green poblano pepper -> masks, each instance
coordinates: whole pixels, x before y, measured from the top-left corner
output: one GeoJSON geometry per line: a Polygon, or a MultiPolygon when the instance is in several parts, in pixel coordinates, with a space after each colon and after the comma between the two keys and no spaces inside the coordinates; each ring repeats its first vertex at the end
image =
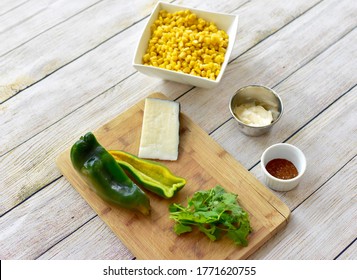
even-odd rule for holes
{"type": "Polygon", "coordinates": [[[150,203],[149,199],[146,195],[125,173],[108,151],[98,143],[93,133],[89,132],[83,136],[72,146],[70,155],[72,163],[75,169],[89,180],[91,188],[104,200],[124,208],[136,210],[146,215],[150,214],[150,203]]]}

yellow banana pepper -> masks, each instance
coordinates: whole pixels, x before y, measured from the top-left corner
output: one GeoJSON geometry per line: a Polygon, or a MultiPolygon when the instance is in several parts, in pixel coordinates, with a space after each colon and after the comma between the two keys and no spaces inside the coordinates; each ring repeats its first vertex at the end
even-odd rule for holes
{"type": "Polygon", "coordinates": [[[116,161],[129,175],[137,184],[158,195],[165,198],[171,198],[181,189],[185,186],[186,180],[173,174],[166,166],[160,163],[154,161],[143,159],[129,153],[119,150],[110,150],[109,153],[113,156],[116,161]]]}

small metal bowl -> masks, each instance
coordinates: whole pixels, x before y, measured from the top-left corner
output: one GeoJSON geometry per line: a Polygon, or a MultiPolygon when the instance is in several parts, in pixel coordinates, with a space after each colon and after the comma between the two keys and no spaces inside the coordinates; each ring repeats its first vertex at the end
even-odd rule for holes
{"type": "Polygon", "coordinates": [[[230,111],[233,117],[237,122],[240,130],[245,134],[251,136],[258,136],[268,132],[277,121],[281,118],[283,111],[283,104],[281,99],[277,93],[273,90],[267,87],[260,85],[250,85],[239,89],[232,97],[229,104],[230,111]],[[273,121],[269,125],[261,126],[256,126],[244,123],[235,115],[234,110],[236,107],[246,103],[251,103],[251,101],[263,106],[267,110],[272,112],[273,121]]]}

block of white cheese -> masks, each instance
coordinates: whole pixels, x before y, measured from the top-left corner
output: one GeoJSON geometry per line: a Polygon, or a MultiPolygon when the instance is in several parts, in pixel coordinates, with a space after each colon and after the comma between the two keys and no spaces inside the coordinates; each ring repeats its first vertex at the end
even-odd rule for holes
{"type": "Polygon", "coordinates": [[[179,114],[180,108],[178,102],[153,98],[146,98],[144,112],[140,144],[138,156],[142,158],[165,160],[177,160],[178,156],[179,134],[179,114]]]}

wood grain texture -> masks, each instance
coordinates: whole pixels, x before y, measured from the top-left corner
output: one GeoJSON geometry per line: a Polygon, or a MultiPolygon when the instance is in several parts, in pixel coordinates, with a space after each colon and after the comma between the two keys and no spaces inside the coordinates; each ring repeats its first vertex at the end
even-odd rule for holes
{"type": "Polygon", "coordinates": [[[0,49],[8,46],[7,42],[26,39],[0,59],[0,96],[5,83],[14,89],[0,107],[0,258],[5,259],[128,259],[134,256],[60,174],[53,160],[86,131],[93,130],[114,118],[151,92],[161,91],[171,99],[178,99],[185,113],[214,138],[228,152],[260,180],[260,167],[255,165],[259,160],[261,152],[271,144],[284,141],[298,145],[308,156],[308,171],[302,183],[293,191],[287,193],[273,192],[274,196],[292,208],[291,222],[251,257],[262,259],[356,259],[356,236],[346,224],[354,225],[355,201],[348,210],[343,203],[350,204],[351,193],[339,193],[346,186],[355,194],[356,176],[344,177],[348,170],[355,173],[356,140],[355,112],[356,78],[356,6],[354,0],[273,1],[257,0],[249,1],[181,0],[173,2],[240,15],[237,39],[225,77],[219,87],[208,91],[181,84],[150,78],[136,72],[130,65],[133,50],[154,0],[135,0],[136,5],[142,7],[137,15],[130,8],[108,11],[107,18],[100,17],[109,6],[114,8],[123,1],[98,0],[97,4],[77,12],[70,9],[91,2],[57,0],[50,3],[63,3],[50,20],[53,6],[46,6],[47,0],[2,0],[0,4],[0,37],[5,36],[0,49]],[[269,134],[256,138],[243,136],[230,119],[227,103],[232,93],[241,86],[258,82],[275,88],[281,95],[286,106],[284,116],[269,134]],[[332,225],[326,217],[334,218],[332,211],[342,216],[332,225]],[[118,28],[114,27],[117,16],[129,20],[117,21],[118,28]],[[91,34],[88,25],[99,32],[91,34]],[[11,38],[11,31],[21,31],[11,38]],[[83,35],[77,37],[73,28],[83,35]],[[326,210],[326,205],[333,207],[326,210]]]}
{"type": "MultiPolygon", "coordinates": [[[[340,249],[345,247],[356,238],[356,230],[353,226],[357,211],[356,205],[356,190],[357,182],[355,158],[357,152],[356,115],[352,108],[356,107],[357,101],[356,95],[357,88],[355,87],[330,106],[317,118],[301,130],[287,142],[301,148],[307,158],[307,170],[302,181],[298,187],[288,192],[273,192],[293,210],[291,217],[291,223],[268,244],[250,257],[253,259],[333,259],[337,256],[340,249]],[[324,191],[325,184],[329,186],[328,191],[324,191]],[[334,178],[330,179],[331,174],[336,174],[334,178]],[[305,204],[310,198],[313,202],[305,204]],[[348,168],[343,166],[348,163],[348,168]],[[338,236],[345,236],[339,239],[338,236]],[[351,158],[355,160],[349,162],[351,158]]],[[[260,164],[251,171],[258,179],[262,181],[260,164]]]]}
{"type": "Polygon", "coordinates": [[[24,137],[28,138],[40,132],[48,126],[50,121],[52,124],[83,105],[103,92],[127,77],[127,75],[133,72],[131,64],[133,50],[128,48],[120,42],[124,41],[130,45],[135,45],[138,33],[144,26],[142,22],[136,25],[129,31],[121,33],[113,38],[110,43],[103,44],[92,51],[86,56],[82,56],[74,62],[59,70],[54,73],[41,82],[34,85],[26,90],[26,94],[19,94],[9,100],[4,105],[0,105],[6,107],[6,110],[0,110],[0,118],[2,119],[1,130],[4,126],[4,135],[1,139],[1,142],[5,142],[6,147],[1,148],[1,154],[6,150],[16,146],[25,140],[17,128],[31,128],[32,133],[24,137]],[[63,108],[55,104],[67,104],[63,108]],[[16,112],[22,111],[21,117],[16,112]],[[67,79],[69,74],[71,80],[67,79]],[[101,77],[99,84],[98,77],[101,77]]]}
{"type": "MultiPolygon", "coordinates": [[[[239,131],[236,121],[232,118],[221,126],[219,129],[213,132],[212,137],[247,168],[250,168],[260,160],[260,156],[267,147],[271,145],[285,140],[307,122],[312,119],[329,105],[345,93],[357,83],[357,66],[353,59],[356,55],[357,31],[354,30],[290,76],[273,89],[281,96],[284,106],[284,112],[282,118],[272,129],[269,133],[260,137],[252,137],[246,136],[239,131]]],[[[329,141],[335,141],[334,138],[329,141]]]]}
{"type": "MultiPolygon", "coordinates": [[[[137,22],[139,22],[150,13],[157,1],[157,0],[145,2],[140,0],[130,1],[104,0],[96,3],[74,17],[69,19],[49,30],[40,34],[35,38],[26,44],[15,49],[0,59],[0,67],[5,74],[0,76],[0,102],[4,102],[9,98],[54,72],[58,69],[111,38],[137,22]],[[39,53],[38,59],[34,59],[34,53],[39,53]],[[84,26],[83,22],[88,22],[84,26]],[[48,52],[49,48],[53,51],[48,52]],[[94,18],[98,20],[91,20],[94,18]]],[[[44,10],[47,16],[50,20],[46,21],[47,25],[56,18],[58,6],[62,4],[57,2],[49,7],[44,7],[39,4],[39,9],[44,10]]],[[[244,0],[239,0],[235,4],[228,2],[227,8],[224,3],[214,6],[216,10],[225,9],[232,9],[236,6],[241,4],[244,0]]],[[[194,6],[199,5],[206,9],[212,8],[212,2],[206,2],[199,4],[199,1],[191,1],[189,5],[194,6]]],[[[15,26],[27,36],[32,33],[20,25],[15,26]]],[[[118,58],[115,60],[117,64],[130,66],[130,63],[125,63],[118,58]]],[[[124,46],[125,39],[111,46],[115,49],[118,44],[124,46]]],[[[77,12],[75,7],[69,6],[67,10],[77,12]]],[[[133,50],[127,48],[121,52],[129,53],[133,50]]],[[[137,39],[141,32],[141,30],[136,33],[137,39]]],[[[11,36],[17,39],[22,36],[11,36]]],[[[38,17],[45,18],[41,13],[38,17]]],[[[9,35],[5,33],[4,38],[9,35]]],[[[39,34],[34,29],[35,34],[39,34]]],[[[129,45],[134,45],[134,43],[129,43],[129,45]]],[[[133,67],[130,72],[134,72],[133,67]]],[[[35,10],[36,6],[31,9],[35,10]]],[[[14,18],[9,15],[10,19],[14,18]]],[[[14,45],[9,42],[10,46],[14,45]]],[[[132,57],[132,53],[128,57],[132,57]]]]}
{"type": "MultiPolygon", "coordinates": [[[[128,49],[119,41],[124,40],[129,44],[133,44],[135,39],[129,40],[130,33],[125,31],[99,48],[44,80],[39,86],[35,85],[22,94],[10,100],[0,107],[0,128],[4,135],[0,139],[0,154],[1,154],[29,139],[10,153],[2,157],[5,167],[0,170],[0,181],[5,182],[0,187],[1,196],[3,200],[0,206],[1,214],[26,198],[23,194],[29,195],[47,184],[59,174],[51,159],[55,158],[61,147],[65,147],[82,132],[97,127],[112,118],[127,106],[133,105],[133,100],[139,100],[150,92],[161,91],[171,99],[175,99],[191,88],[189,86],[150,78],[138,73],[124,80],[104,94],[98,94],[107,89],[120,78],[124,78],[130,67],[122,65],[129,65],[131,60],[127,53],[128,49]],[[28,179],[21,175],[24,168],[32,174],[28,179]],[[78,131],[77,123],[81,123],[81,131],[78,131]],[[101,78],[99,83],[97,78],[98,74],[101,78]],[[117,66],[118,59],[122,63],[117,66]],[[39,108],[36,104],[42,104],[39,108]],[[109,66],[111,71],[106,70],[109,66]],[[51,138],[50,142],[45,140],[51,138]]],[[[258,7],[265,7],[264,1],[258,1],[256,6],[241,6],[248,19],[258,15],[258,7]]],[[[261,23],[252,20],[242,22],[242,30],[250,29],[257,23],[257,33],[263,28],[261,23]]],[[[265,28],[277,29],[286,21],[272,18],[272,23],[266,21],[265,28]]],[[[241,39],[241,43],[247,48],[256,43],[256,38],[248,36],[241,39]]],[[[181,107],[191,115],[198,113],[190,108],[191,104],[181,98],[180,102],[187,103],[181,107]]],[[[308,5],[303,3],[291,10],[291,14],[297,14],[302,13],[301,9],[308,5]]],[[[199,97],[204,98],[204,94],[213,94],[201,90],[193,100],[199,97]]],[[[245,64],[246,69],[255,65],[245,64]]],[[[227,113],[226,105],[222,112],[227,113]]],[[[264,14],[265,9],[261,9],[260,13],[264,14]]],[[[138,32],[142,26],[134,29],[138,32]]],[[[130,32],[135,30],[131,27],[130,32]]]]}
{"type": "MultiPolygon", "coordinates": [[[[37,37],[25,44],[2,57],[0,61],[0,67],[5,74],[0,76],[0,102],[4,102],[5,100],[49,75],[53,72],[114,36],[145,16],[149,13],[157,1],[146,2],[140,1],[126,1],[108,0],[88,2],[89,8],[69,19],[64,21],[46,32],[41,33],[37,37]],[[120,10],[126,11],[118,16],[120,10]],[[34,60],[34,53],[38,54],[34,60]],[[84,26],[83,22],[87,22],[84,26]]],[[[58,12],[58,6],[64,4],[59,2],[67,2],[66,0],[62,0],[53,3],[45,9],[47,16],[41,15],[37,15],[43,20],[47,17],[52,20],[46,20],[46,25],[57,18],[58,12]]],[[[76,13],[78,9],[76,6],[83,6],[84,2],[80,1],[72,1],[73,5],[64,5],[72,13],[76,13]]],[[[28,37],[30,32],[25,28],[20,25],[15,26],[28,37]]],[[[122,63],[118,55],[116,64],[122,63]]],[[[62,10],[63,14],[58,14],[64,17],[66,10],[62,10]]],[[[11,36],[17,39],[22,36],[11,36]]],[[[116,45],[122,44],[122,42],[116,42],[116,45]]],[[[34,30],[35,34],[39,33],[34,30]]],[[[10,46],[14,45],[9,42],[10,46]]],[[[10,36],[7,34],[3,36],[10,36]]]]}
{"type": "MultiPolygon", "coordinates": [[[[6,102],[6,110],[0,110],[0,117],[6,125],[0,128],[4,133],[4,137],[0,139],[0,155],[18,145],[27,139],[41,131],[49,125],[49,119],[52,123],[59,120],[64,116],[76,109],[112,86],[124,79],[135,70],[130,66],[134,50],[125,46],[128,45],[135,46],[140,33],[143,28],[143,22],[140,22],[131,28],[124,31],[95,49],[48,77],[39,84],[36,84],[26,90],[26,94],[22,94],[6,102]],[[27,134],[23,133],[20,136],[18,132],[14,127],[20,127],[27,130],[27,134]],[[32,110],[39,99],[43,105],[36,110],[32,110]],[[67,104],[58,111],[58,103],[67,104]],[[18,111],[24,112],[20,116],[14,112],[18,111]],[[99,84],[98,83],[98,77],[102,77],[99,84]],[[65,78],[69,76],[73,78],[69,80],[65,78]],[[122,44],[125,40],[126,45],[122,44]]],[[[240,40],[249,42],[244,44],[247,48],[252,46],[256,43],[256,39],[248,35],[246,38],[240,40]]],[[[275,29],[280,27],[281,22],[277,22],[273,21],[271,28],[275,29]]],[[[250,21],[245,23],[251,28],[252,22],[250,21]]],[[[264,3],[259,2],[262,8],[266,6],[264,3]]],[[[186,85],[186,90],[182,93],[192,88],[186,85]]],[[[199,95],[205,96],[201,90],[199,95]]],[[[258,24],[259,30],[261,29],[261,24],[258,24]]],[[[175,82],[170,85],[176,86],[175,82]]],[[[237,53],[235,49],[233,56],[237,53]]],[[[297,11],[302,7],[297,7],[297,11]]],[[[235,12],[240,13],[239,9],[235,12]]],[[[269,20],[266,25],[269,26],[269,20]]],[[[245,26],[242,25],[243,30],[245,26]]]]}
{"type": "MultiPolygon", "coordinates": [[[[0,60],[0,66],[7,75],[0,76],[0,101],[4,102],[8,98],[25,89],[58,69],[85,52],[95,47],[102,42],[138,21],[144,16],[148,15],[157,1],[146,2],[140,1],[104,1],[92,2],[87,3],[88,9],[82,10],[71,19],[66,13],[67,11],[73,14],[78,13],[78,8],[73,5],[83,5],[84,3],[76,1],[71,5],[62,5],[67,8],[59,14],[56,12],[62,3],[57,2],[48,6],[43,3],[35,3],[44,11],[31,20],[38,25],[37,17],[41,18],[41,28],[49,27],[51,23],[58,22],[58,15],[62,21],[58,25],[43,33],[35,28],[31,28],[31,23],[15,26],[21,34],[17,36],[9,36],[13,40],[21,40],[27,43],[20,45],[0,60]],[[37,34],[41,33],[28,43],[21,37],[31,38],[31,34],[37,34]],[[32,58],[34,52],[41,54],[37,59],[32,58]],[[118,18],[118,10],[126,11],[118,18]],[[100,18],[100,21],[93,21],[92,18],[100,18]],[[82,22],[88,22],[84,26],[82,22]],[[53,52],[47,52],[50,48],[53,52]],[[82,36],[77,36],[78,32],[82,36]],[[65,20],[66,16],[70,19],[65,20]]],[[[239,35],[244,40],[239,39],[236,50],[232,55],[233,58],[240,52],[248,49],[252,39],[256,44],[272,33],[281,26],[287,23],[317,2],[313,1],[285,3],[283,8],[280,1],[275,1],[268,6],[260,16],[261,21],[254,21],[253,15],[261,13],[260,7],[265,3],[256,1],[248,3],[239,9],[239,13],[245,16],[244,24],[248,27],[242,29],[239,35]]],[[[174,3],[210,10],[225,12],[232,12],[247,1],[242,0],[233,2],[227,1],[196,1],[178,1],[174,3]]],[[[35,13],[37,7],[24,7],[30,12],[35,13]]],[[[10,42],[7,44],[13,48],[17,45],[10,42]]],[[[9,38],[7,33],[14,32],[10,29],[4,36],[9,38]]],[[[12,14],[8,16],[13,20],[12,14]]],[[[15,11],[21,15],[21,11],[15,11]]]]}
{"type": "MultiPolygon", "coordinates": [[[[320,117],[306,127],[297,135],[291,138],[288,142],[301,148],[305,154],[308,162],[312,167],[307,169],[304,180],[301,183],[299,187],[291,191],[284,193],[278,195],[287,205],[293,209],[307,197],[320,187],[331,175],[337,172],[352,158],[357,154],[357,128],[355,120],[356,115],[353,109],[356,105],[357,100],[356,97],[357,87],[354,88],[329,107],[320,117]],[[330,136],[331,131],[335,132],[330,136]],[[322,155],[328,155],[327,157],[322,155]]],[[[259,179],[261,179],[260,168],[258,166],[251,171],[259,179]]]]}
{"type": "Polygon", "coordinates": [[[355,14],[348,1],[342,1],[337,4],[333,1],[324,1],[293,22],[288,26],[262,42],[232,62],[227,68],[221,84],[213,90],[203,90],[199,88],[195,88],[183,96],[180,100],[185,112],[190,116],[192,115],[193,120],[206,130],[210,132],[226,121],[230,117],[230,113],[227,107],[230,99],[234,92],[245,85],[254,84],[262,84],[269,87],[273,87],[316,56],[327,46],[334,43],[353,29],[356,25],[355,14]],[[349,22],[347,25],[339,24],[345,20],[349,22]],[[219,94],[213,94],[212,91],[219,92],[219,94]],[[332,28],[334,32],[329,32],[332,28]],[[210,103],[210,107],[205,105],[210,103]],[[216,112],[222,112],[217,115],[216,112]]]}
{"type": "MultiPolygon", "coordinates": [[[[357,157],[347,164],[343,169],[319,188],[315,194],[304,201],[300,207],[293,212],[289,225],[258,252],[250,257],[257,259],[263,258],[284,259],[288,258],[291,259],[334,259],[340,251],[340,248],[346,247],[356,238],[357,226],[355,222],[357,218],[357,197],[356,171],[357,157]],[[336,185],[341,186],[336,192],[336,185]],[[344,236],[343,240],[340,236],[344,236]]],[[[357,256],[353,250],[348,258],[357,259],[357,256]]]]}
{"type": "Polygon", "coordinates": [[[357,260],[357,244],[356,239],[350,247],[349,247],[344,251],[342,253],[337,259],[340,260],[357,260]]]}
{"type": "Polygon", "coordinates": [[[5,155],[1,159],[3,168],[0,169],[0,215],[20,203],[28,197],[60,176],[54,160],[62,151],[77,139],[85,132],[96,129],[100,125],[107,122],[144,97],[149,93],[158,90],[163,92],[173,99],[179,96],[182,85],[178,84],[174,87],[167,87],[167,83],[157,82],[154,84],[150,78],[143,76],[142,83],[134,83],[135,79],[128,79],[119,85],[108,90],[98,98],[86,103],[85,105],[60,121],[49,127],[37,135],[5,155]],[[25,170],[32,175],[23,176],[23,170],[25,170]],[[125,94],[123,97],[123,92],[132,92],[138,94],[125,94]],[[81,124],[79,128],[77,124],[81,124]]]}
{"type": "Polygon", "coordinates": [[[11,11],[16,9],[21,6],[30,1],[31,0],[4,0],[0,2],[0,16],[4,15],[11,11]]]}
{"type": "Polygon", "coordinates": [[[16,211],[12,211],[1,217],[0,222],[1,233],[0,238],[0,257],[2,260],[9,259],[34,259],[41,255],[48,249],[67,236],[71,232],[93,217],[95,214],[85,201],[84,201],[63,177],[46,188],[17,207],[16,211]],[[75,203],[68,197],[77,196],[75,203]]]}
{"type": "Polygon", "coordinates": [[[130,251],[126,248],[118,238],[103,221],[99,216],[95,216],[93,219],[86,223],[67,238],[55,245],[39,257],[38,259],[43,260],[53,259],[62,260],[70,259],[71,260],[88,260],[86,259],[95,260],[108,260],[121,259],[129,260],[134,258],[130,251]]]}
{"type": "MultiPolygon", "coordinates": [[[[180,114],[180,135],[179,160],[165,163],[174,173],[187,179],[187,183],[174,200],[185,203],[188,196],[192,196],[196,190],[212,188],[217,185],[221,185],[228,191],[238,193],[240,205],[250,213],[251,224],[254,230],[249,239],[249,246],[237,249],[230,240],[224,239],[218,242],[210,242],[209,239],[203,238],[201,233],[194,232],[178,238],[172,229],[173,223],[168,220],[168,207],[171,202],[150,194],[152,210],[150,217],[145,217],[131,211],[110,206],[99,198],[73,168],[69,158],[69,149],[58,157],[57,164],[61,171],[74,187],[83,197],[137,258],[142,259],[240,259],[245,258],[257,249],[282,227],[286,224],[290,211],[283,203],[276,201],[274,207],[259,193],[268,193],[267,189],[263,186],[246,170],[219,146],[202,130],[184,115],[180,114]]],[[[95,133],[99,142],[108,149],[122,149],[137,155],[139,145],[144,106],[144,99],[113,120],[99,128],[95,133]]],[[[160,94],[156,94],[152,97],[166,98],[160,94]]],[[[273,194],[269,192],[270,199],[274,201],[273,194]]]]}
{"type": "Polygon", "coordinates": [[[97,0],[73,1],[69,2],[65,0],[38,0],[36,1],[23,1],[11,9],[0,18],[0,41],[3,42],[0,46],[0,57],[26,42],[37,36],[43,32],[89,7],[99,1],[97,0]]]}

